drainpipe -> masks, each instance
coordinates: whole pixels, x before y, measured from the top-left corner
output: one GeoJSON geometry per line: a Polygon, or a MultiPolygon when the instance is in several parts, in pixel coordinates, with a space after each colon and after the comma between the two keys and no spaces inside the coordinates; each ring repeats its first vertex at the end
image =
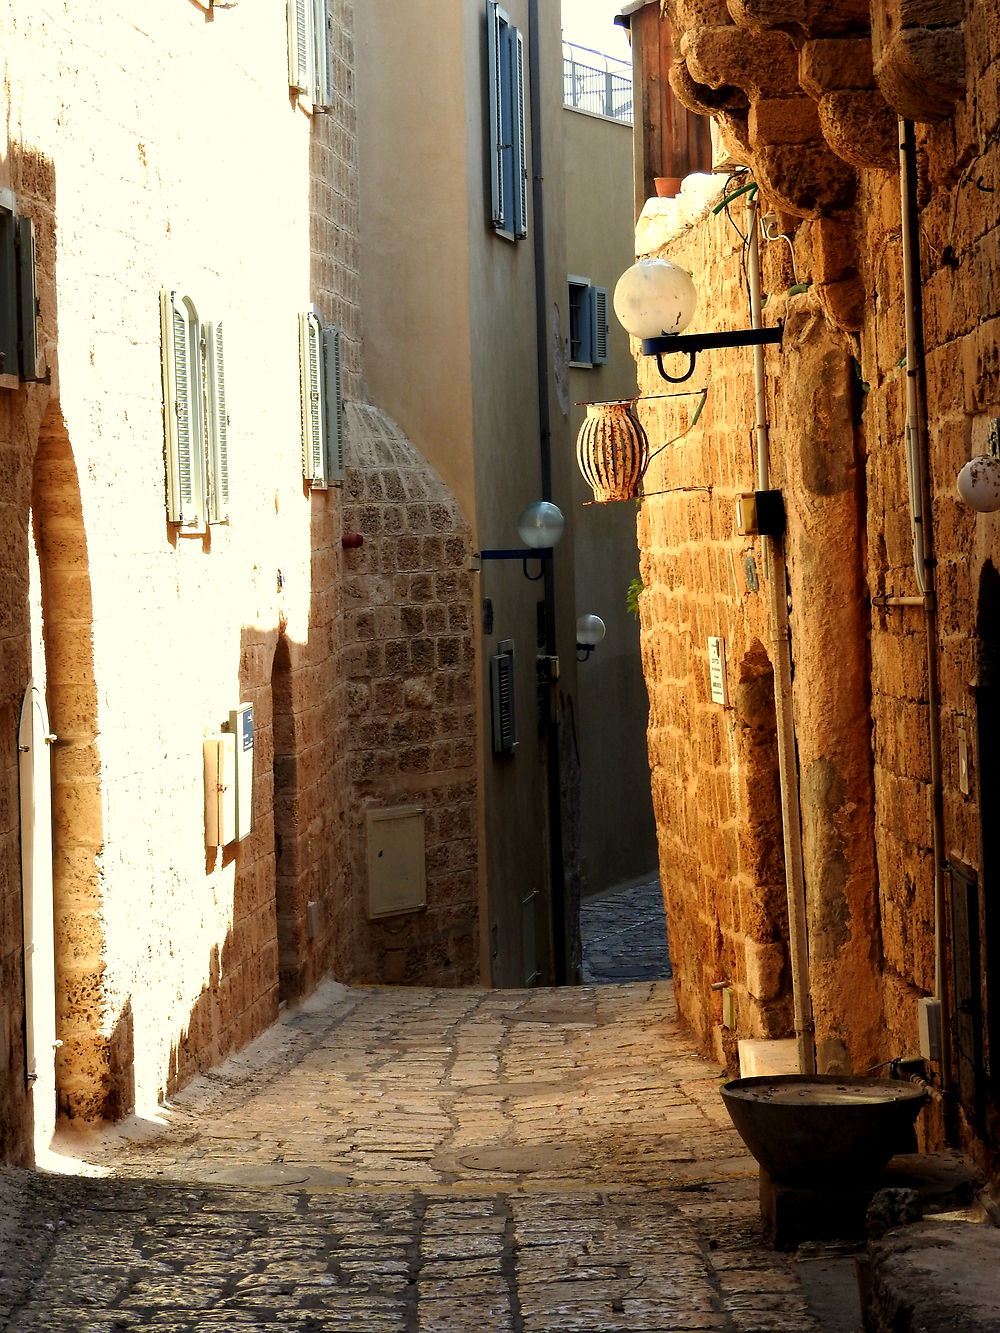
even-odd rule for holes
{"type": "MultiPolygon", "coordinates": [[[[800,799],[792,697],[792,670],[784,536],[762,536],[761,540],[766,583],[769,589],[780,788],[794,1022],[800,1074],[816,1072],[814,1033],[810,991],[805,882],[802,844],[800,799]]],[[[770,456],[763,346],[753,346],[757,490],[770,490],[770,456]]],[[[757,192],[752,192],[747,203],[748,252],[747,263],[752,328],[762,328],[757,192]]]]}
{"type": "Polygon", "coordinates": [[[945,942],[944,831],[939,678],[937,644],[937,610],[934,581],[931,496],[928,463],[926,374],[920,272],[920,249],[915,136],[913,123],[899,118],[899,138],[901,218],[906,359],[906,407],[905,452],[909,488],[915,574],[924,613],[926,648],[928,732],[934,917],[934,1004],[937,1013],[940,1050],[941,1085],[945,1100],[945,1127],[949,1142],[953,1140],[953,1118],[948,997],[945,982],[945,942]]]}
{"type": "MultiPolygon", "coordinates": [[[[557,653],[554,559],[543,563],[543,657],[539,659],[540,689],[544,689],[549,712],[546,721],[546,767],[550,874],[550,893],[554,980],[558,986],[573,980],[567,923],[563,844],[557,679],[552,676],[557,653]]],[[[540,466],[542,499],[552,501],[551,435],[548,337],[543,182],[542,116],[539,65],[539,0],[529,0],[528,78],[530,94],[532,185],[532,219],[540,466]]]]}

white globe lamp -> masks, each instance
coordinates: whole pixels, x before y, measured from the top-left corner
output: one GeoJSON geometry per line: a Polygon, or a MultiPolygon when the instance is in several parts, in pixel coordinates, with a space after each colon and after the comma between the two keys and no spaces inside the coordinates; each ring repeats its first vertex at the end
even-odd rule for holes
{"type": "Polygon", "coordinates": [[[555,504],[545,501],[538,501],[526,507],[522,512],[518,520],[518,532],[521,539],[527,547],[537,550],[551,548],[557,544],[563,532],[565,522],[563,513],[555,504]]]}
{"type": "Polygon", "coordinates": [[[697,292],[691,275],[681,267],[665,259],[649,258],[637,262],[621,276],[615,288],[613,303],[616,316],[629,334],[643,340],[678,334],[692,321],[697,305],[697,292]]]}
{"type": "Polygon", "coordinates": [[[958,474],[957,485],[959,496],[971,508],[979,512],[987,513],[1000,510],[1000,459],[991,455],[980,455],[967,462],[958,474]]]}

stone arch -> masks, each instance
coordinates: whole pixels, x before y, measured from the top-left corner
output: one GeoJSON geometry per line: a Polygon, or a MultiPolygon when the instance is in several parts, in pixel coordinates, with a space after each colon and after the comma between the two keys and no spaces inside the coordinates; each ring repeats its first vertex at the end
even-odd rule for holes
{"type": "Polygon", "coordinates": [[[57,1027],[61,1042],[56,1071],[59,1110],[73,1119],[119,1118],[131,1107],[131,1034],[118,1025],[111,1031],[103,980],[107,950],[102,918],[102,856],[104,844],[97,690],[95,682],[91,580],[79,481],[68,432],[58,404],[51,403],[42,422],[34,465],[31,497],[32,523],[38,560],[47,704],[51,726],[58,739],[53,748],[53,854],[57,1027]]]}

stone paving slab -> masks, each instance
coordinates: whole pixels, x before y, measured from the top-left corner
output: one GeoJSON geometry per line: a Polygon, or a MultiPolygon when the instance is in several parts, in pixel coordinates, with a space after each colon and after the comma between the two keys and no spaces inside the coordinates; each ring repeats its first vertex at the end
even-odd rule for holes
{"type": "Polygon", "coordinates": [[[718,1068],[694,1054],[676,1020],[670,981],[512,992],[351,989],[329,984],[226,1066],[197,1081],[154,1118],[134,1118],[112,1132],[63,1136],[59,1150],[87,1176],[0,1172],[0,1217],[6,1188],[12,1202],[10,1226],[0,1226],[0,1327],[19,1333],[87,1333],[297,1330],[366,1333],[823,1333],[854,1333],[849,1317],[837,1325],[814,1318],[794,1260],[764,1249],[759,1232],[756,1171],[721,1106],[718,1068]],[[466,1055],[489,1050],[494,1074],[468,1068],[466,1055]]]}

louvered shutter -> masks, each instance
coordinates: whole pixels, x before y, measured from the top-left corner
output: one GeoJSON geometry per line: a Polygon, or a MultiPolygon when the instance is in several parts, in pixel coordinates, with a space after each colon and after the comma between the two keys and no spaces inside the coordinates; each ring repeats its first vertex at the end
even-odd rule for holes
{"type": "Polygon", "coordinates": [[[311,95],[311,45],[310,22],[312,0],[287,0],[288,52],[288,72],[289,86],[296,91],[311,95]]]}
{"type": "Polygon", "coordinates": [[[188,530],[201,530],[204,525],[204,436],[202,406],[200,332],[196,311],[190,301],[174,292],[161,291],[161,318],[168,519],[188,530]]]}
{"type": "Polygon", "coordinates": [[[314,85],[312,96],[315,110],[329,111],[333,101],[333,79],[331,42],[332,36],[332,17],[330,9],[330,0],[312,0],[313,40],[315,55],[314,85]]]}
{"type": "Polygon", "coordinates": [[[303,476],[313,487],[322,488],[327,485],[323,388],[323,343],[320,323],[314,314],[304,312],[299,314],[300,346],[300,367],[303,476]]]}
{"type": "Polygon", "coordinates": [[[334,325],[322,329],[322,353],[324,404],[323,420],[324,426],[324,445],[327,482],[343,481],[345,474],[344,442],[343,438],[341,330],[334,325]]]}
{"type": "Polygon", "coordinates": [[[504,177],[504,89],[502,49],[507,27],[506,16],[494,0],[488,0],[487,8],[490,148],[491,215],[493,226],[502,230],[506,224],[504,177]]]}
{"type": "Polygon", "coordinates": [[[592,352],[591,359],[593,364],[606,364],[608,360],[608,290],[600,287],[591,287],[590,291],[591,309],[592,352]]]}
{"type": "Polygon", "coordinates": [[[35,276],[35,250],[33,220],[18,216],[15,220],[16,232],[18,335],[18,356],[19,372],[21,380],[35,380],[37,376],[37,303],[35,276]]]}
{"type": "Polygon", "coordinates": [[[513,185],[515,216],[511,219],[514,235],[518,238],[527,237],[527,202],[528,190],[525,124],[523,41],[520,32],[511,28],[511,76],[513,149],[513,185]]]}
{"type": "Polygon", "coordinates": [[[514,662],[514,646],[512,640],[505,640],[498,645],[498,652],[490,658],[491,670],[492,737],[493,750],[495,754],[510,754],[517,747],[514,662]]]}
{"type": "Polygon", "coordinates": [[[204,337],[206,352],[205,379],[209,473],[208,522],[213,523],[225,523],[229,521],[228,422],[225,395],[223,346],[223,324],[219,322],[205,324],[204,337]]]}

